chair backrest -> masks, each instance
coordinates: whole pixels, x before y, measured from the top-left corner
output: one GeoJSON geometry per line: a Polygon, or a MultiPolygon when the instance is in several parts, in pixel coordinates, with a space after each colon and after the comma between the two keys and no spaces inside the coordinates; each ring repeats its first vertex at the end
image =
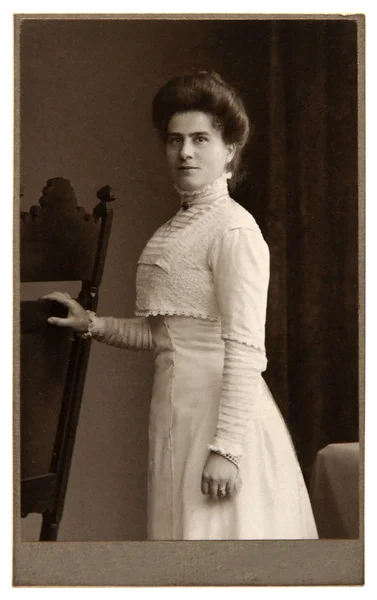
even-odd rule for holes
{"type": "MultiPolygon", "coordinates": [[[[40,540],[52,540],[56,539],[63,508],[90,349],[90,341],[73,336],[70,329],[53,327],[46,322],[49,316],[66,316],[66,310],[55,302],[32,300],[21,300],[21,479],[21,507],[22,517],[34,511],[45,516],[40,540]]],[[[69,180],[62,178],[49,179],[37,206],[33,206],[28,213],[21,212],[20,253],[21,283],[40,282],[82,282],[78,299],[85,309],[96,310],[112,221],[112,211],[108,204],[114,199],[110,186],[105,186],[97,192],[98,203],[90,215],[78,204],[69,180]]]]}

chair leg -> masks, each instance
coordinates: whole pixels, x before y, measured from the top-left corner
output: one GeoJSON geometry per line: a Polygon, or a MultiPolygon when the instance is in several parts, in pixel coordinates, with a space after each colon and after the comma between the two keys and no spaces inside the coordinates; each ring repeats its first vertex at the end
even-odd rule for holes
{"type": "Polygon", "coordinates": [[[42,520],[42,524],[39,541],[56,541],[57,539],[59,524],[57,521],[56,516],[49,511],[43,512],[42,520]]]}

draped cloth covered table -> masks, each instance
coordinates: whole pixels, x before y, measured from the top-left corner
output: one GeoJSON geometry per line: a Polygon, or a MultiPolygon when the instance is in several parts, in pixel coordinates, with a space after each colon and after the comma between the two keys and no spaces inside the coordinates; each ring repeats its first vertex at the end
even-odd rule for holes
{"type": "Polygon", "coordinates": [[[320,538],[347,539],[357,539],[359,535],[359,443],[349,443],[330,444],[318,452],[315,463],[311,484],[311,499],[320,538]]]}

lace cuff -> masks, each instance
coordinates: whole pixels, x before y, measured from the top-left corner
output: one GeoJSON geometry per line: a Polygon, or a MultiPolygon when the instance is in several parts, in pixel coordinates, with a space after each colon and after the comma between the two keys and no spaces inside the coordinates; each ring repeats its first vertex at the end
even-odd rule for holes
{"type": "Polygon", "coordinates": [[[219,455],[225,458],[231,462],[238,467],[239,467],[240,458],[239,456],[235,456],[227,452],[223,451],[214,445],[209,445],[209,449],[210,451],[219,455]]]}
{"type": "Polygon", "coordinates": [[[87,310],[86,312],[89,318],[89,322],[88,329],[86,332],[76,332],[76,335],[82,339],[92,338],[92,332],[94,328],[94,319],[96,316],[94,312],[87,310]]]}

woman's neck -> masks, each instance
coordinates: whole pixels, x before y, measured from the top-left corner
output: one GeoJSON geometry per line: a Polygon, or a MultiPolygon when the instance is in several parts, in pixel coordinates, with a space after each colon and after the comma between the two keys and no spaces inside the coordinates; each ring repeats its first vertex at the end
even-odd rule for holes
{"type": "Polygon", "coordinates": [[[188,191],[180,189],[178,186],[174,186],[181,199],[181,205],[184,209],[193,206],[205,205],[210,204],[219,198],[225,195],[228,195],[228,183],[229,175],[226,173],[223,174],[210,184],[209,184],[198,190],[188,191]]]}

